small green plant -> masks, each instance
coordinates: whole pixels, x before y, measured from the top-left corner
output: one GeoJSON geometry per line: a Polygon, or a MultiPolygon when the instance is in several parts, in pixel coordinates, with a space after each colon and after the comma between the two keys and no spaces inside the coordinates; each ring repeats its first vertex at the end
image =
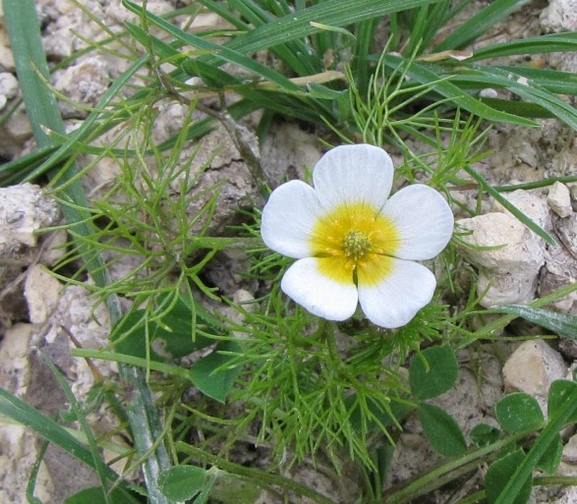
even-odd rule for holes
{"type": "MultiPolygon", "coordinates": [[[[241,210],[242,224],[227,230],[230,236],[211,236],[209,230],[221,184],[198,189],[208,166],[192,169],[204,135],[220,122],[247,163],[254,183],[266,198],[271,188],[237,122],[256,111],[261,112],[256,134],[263,140],[275,115],[312,124],[326,144],[368,144],[393,150],[404,158],[395,172],[395,184],[427,184],[421,195],[441,192],[450,205],[471,216],[479,212],[456,200],[455,191],[471,187],[495,199],[552,246],[556,240],[511,204],[501,194],[520,186],[494,187],[474,167],[486,155],[484,140],[492,124],[507,123],[534,128],[536,117],[555,117],[576,128],[576,111],[558,95],[576,95],[574,76],[562,72],[494,63],[500,57],[576,50],[577,36],[573,32],[469,48],[493,26],[526,2],[518,0],[496,0],[463,19],[457,16],[474,5],[468,0],[312,1],[201,0],[162,17],[149,12],[146,5],[123,0],[122,5],[138,17],[117,34],[96,19],[108,37],[86,48],[130,60],[128,69],[118,77],[78,129],[67,135],[58,113],[31,0],[3,0],[24,99],[39,149],[0,168],[5,184],[47,176],[49,193],[61,202],[69,235],[68,252],[52,272],[63,282],[82,285],[109,308],[112,324],[109,344],[101,350],[75,349],[75,357],[118,362],[122,385],[99,382],[84,403],[74,397],[66,380],[51,366],[72,408],[62,416],[80,426],[72,431],[4,390],[0,390],[0,413],[34,431],[96,470],[100,484],[68,499],[68,504],[93,503],[254,502],[263,490],[279,501],[331,503],[333,498],[286,475],[291,469],[309,463],[338,479],[344,473],[359,475],[354,499],[360,503],[408,503],[486,464],[486,481],[462,502],[527,503],[533,485],[574,484],[573,478],[533,477],[536,469],[550,475],[558,466],[562,443],[559,430],[577,421],[575,381],[556,381],[550,389],[546,418],[532,397],[519,393],[503,397],[493,411],[500,429],[482,424],[465,433],[449,414],[434,404],[434,398],[450,391],[458,377],[457,348],[498,339],[509,322],[519,316],[564,337],[577,338],[575,318],[550,312],[546,305],[577,288],[573,285],[526,306],[479,309],[474,275],[452,243],[430,265],[437,280],[425,302],[417,303],[409,316],[387,319],[367,301],[360,303],[370,322],[349,302],[346,316],[331,317],[324,304],[312,316],[318,301],[295,305],[279,287],[291,261],[267,249],[260,237],[271,216],[257,205],[241,210]],[[427,442],[444,458],[434,469],[384,490],[397,440],[409,415],[417,415],[427,442]],[[220,250],[240,249],[248,255],[245,275],[259,284],[257,299],[237,304],[206,283],[204,273],[220,250]],[[134,445],[128,448],[93,434],[86,415],[99,407],[110,407],[119,419],[119,429],[134,445]],[[104,159],[119,170],[113,184],[99,199],[88,202],[80,179],[104,159]],[[175,134],[158,143],[153,134],[159,111],[169,101],[177,101],[186,113],[175,134]],[[234,454],[246,445],[266,451],[267,467],[246,467],[234,454]],[[200,10],[214,12],[228,23],[227,27],[188,29],[200,10]],[[127,466],[126,474],[116,474],[101,458],[101,447],[112,449],[127,466]],[[135,268],[113,279],[114,265],[127,256],[135,258],[135,268]],[[488,87],[501,91],[502,99],[484,99],[479,91],[488,87]],[[253,57],[261,49],[273,57],[272,65],[253,57]],[[134,485],[125,480],[133,469],[143,474],[134,485]],[[189,17],[189,23],[173,24],[176,15],[189,17]],[[203,105],[204,98],[214,99],[218,110],[203,105]],[[376,36],[385,26],[386,41],[376,36]]],[[[342,249],[314,253],[320,257],[354,257],[354,268],[339,275],[357,288],[366,256],[378,249],[395,256],[395,246],[375,240],[371,227],[345,230],[342,249]]],[[[428,259],[439,253],[451,236],[447,229],[434,252],[408,259],[428,259]]],[[[28,500],[35,503],[36,468],[29,479],[28,500]]],[[[341,308],[343,294],[332,299],[331,308],[341,308]]]]}

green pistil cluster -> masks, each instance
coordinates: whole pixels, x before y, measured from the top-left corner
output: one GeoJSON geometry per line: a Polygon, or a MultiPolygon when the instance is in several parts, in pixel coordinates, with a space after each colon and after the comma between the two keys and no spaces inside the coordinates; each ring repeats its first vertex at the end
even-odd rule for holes
{"type": "Polygon", "coordinates": [[[346,257],[352,257],[356,261],[363,257],[371,248],[371,242],[369,238],[365,233],[358,231],[350,231],[345,237],[343,241],[343,247],[346,257]]]}

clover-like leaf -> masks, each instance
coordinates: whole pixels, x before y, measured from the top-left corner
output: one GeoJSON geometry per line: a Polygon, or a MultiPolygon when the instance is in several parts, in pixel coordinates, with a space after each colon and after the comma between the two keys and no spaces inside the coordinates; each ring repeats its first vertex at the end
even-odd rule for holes
{"type": "Polygon", "coordinates": [[[414,357],[409,368],[409,383],[412,394],[417,398],[423,400],[438,396],[449,390],[456,382],[458,375],[458,365],[453,350],[447,346],[434,346],[426,349],[414,357]]]}

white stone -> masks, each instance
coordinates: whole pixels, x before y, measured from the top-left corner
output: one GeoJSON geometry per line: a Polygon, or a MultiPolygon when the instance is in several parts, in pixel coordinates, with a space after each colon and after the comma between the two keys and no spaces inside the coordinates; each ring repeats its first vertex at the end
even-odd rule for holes
{"type": "MultiPolygon", "coordinates": [[[[65,357],[75,345],[67,334],[63,331],[62,326],[71,334],[82,348],[99,349],[107,345],[110,332],[110,325],[108,313],[105,305],[92,298],[89,291],[80,286],[71,285],[66,287],[58,300],[58,304],[46,323],[37,330],[33,337],[33,343],[42,347],[45,352],[57,354],[62,357],[63,361],[60,365],[65,375],[74,377],[74,382],[71,386],[72,390],[79,397],[83,397],[87,394],[94,383],[94,377],[92,371],[85,360],[80,358],[69,359],[65,357]]],[[[110,377],[116,373],[116,363],[108,361],[98,361],[98,368],[103,377],[110,377]]]]}
{"type": "Polygon", "coordinates": [[[572,214],[572,208],[570,190],[566,185],[560,182],[555,182],[550,189],[547,198],[547,202],[550,207],[559,217],[564,218],[572,214]]]}
{"type": "Polygon", "coordinates": [[[61,216],[60,207],[58,203],[45,195],[40,187],[27,183],[20,185],[0,188],[0,261],[6,264],[26,265],[32,262],[38,241],[37,234],[40,229],[58,224],[61,216]]]}
{"type": "Polygon", "coordinates": [[[28,308],[30,322],[37,324],[44,323],[57,306],[61,292],[62,286],[58,280],[42,265],[37,264],[30,267],[27,273],[24,289],[24,293],[28,308]]]}
{"type": "Polygon", "coordinates": [[[540,18],[540,25],[547,31],[552,32],[577,31],[577,0],[549,0],[549,6],[542,11],[540,18]]]}
{"type": "Polygon", "coordinates": [[[577,476],[577,435],[573,435],[563,447],[563,453],[561,462],[558,469],[558,473],[564,476],[570,476],[574,477],[577,476]]]}
{"type": "Polygon", "coordinates": [[[478,294],[484,294],[480,304],[486,307],[512,303],[526,303],[534,299],[536,285],[539,271],[544,262],[544,249],[540,239],[529,230],[517,219],[509,213],[492,212],[471,218],[458,221],[458,225],[465,231],[471,231],[461,238],[469,247],[460,247],[461,251],[469,261],[480,269],[478,288],[478,294]]]}
{"type": "Polygon", "coordinates": [[[0,386],[8,391],[17,395],[25,394],[29,379],[29,370],[28,351],[33,329],[32,324],[27,324],[19,323],[8,329],[6,331],[0,345],[0,386]]]}
{"type": "Polygon", "coordinates": [[[302,130],[297,124],[289,122],[287,123],[273,124],[267,134],[263,143],[261,163],[268,180],[274,187],[289,178],[306,179],[306,168],[312,168],[317,163],[321,156],[321,149],[317,138],[302,130]]]}
{"type": "Polygon", "coordinates": [[[4,155],[9,158],[20,155],[26,141],[30,139],[32,135],[32,128],[30,122],[23,106],[19,106],[7,119],[5,123],[0,128],[0,154],[4,155]]]}
{"type": "MultiPolygon", "coordinates": [[[[538,195],[534,193],[519,189],[509,193],[502,195],[519,210],[529,217],[534,222],[543,228],[548,228],[551,224],[551,220],[549,208],[546,201],[538,195]]],[[[493,211],[509,214],[510,212],[499,203],[495,201],[491,207],[493,211]]]]}
{"type": "Polygon", "coordinates": [[[94,107],[102,96],[108,89],[110,81],[107,67],[104,61],[100,57],[96,56],[87,58],[77,64],[55,72],[52,77],[55,89],[66,97],[67,101],[59,100],[59,106],[63,117],[67,119],[72,118],[85,118],[88,114],[88,109],[81,107],[83,106],[94,107]]]}
{"type": "MultiPolygon", "coordinates": [[[[25,504],[29,502],[26,498],[26,491],[30,474],[30,470],[34,465],[38,456],[36,445],[36,436],[24,427],[19,425],[0,425],[0,475],[0,502],[14,504],[25,504]]],[[[39,472],[36,482],[34,496],[44,503],[55,502],[52,498],[54,494],[53,483],[45,464],[41,463],[39,472]]]]}
{"type": "MultiPolygon", "coordinates": [[[[37,455],[35,435],[24,427],[0,421],[0,502],[5,503],[26,504],[25,491],[29,476],[29,469],[35,462],[37,455]]],[[[26,393],[30,379],[30,362],[28,358],[29,347],[33,328],[32,324],[16,324],[12,327],[7,329],[0,344],[0,386],[16,396],[21,397],[26,393]]],[[[43,502],[51,502],[52,488],[51,480],[44,464],[41,464],[39,475],[34,495],[43,502]]]]}
{"type": "Polygon", "coordinates": [[[549,346],[545,341],[537,339],[523,342],[508,359],[503,368],[504,385],[506,389],[524,392],[533,396],[542,401],[546,398],[552,382],[565,377],[569,368],[559,353],[549,346]]]}
{"type": "Polygon", "coordinates": [[[12,73],[6,72],[2,72],[0,75],[0,95],[4,96],[7,99],[12,99],[17,95],[19,86],[16,77],[12,73]]]}

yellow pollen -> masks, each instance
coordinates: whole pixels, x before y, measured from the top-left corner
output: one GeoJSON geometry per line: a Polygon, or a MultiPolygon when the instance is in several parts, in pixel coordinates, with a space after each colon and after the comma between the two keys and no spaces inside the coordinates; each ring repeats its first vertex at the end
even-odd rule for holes
{"type": "Polygon", "coordinates": [[[311,234],[310,241],[312,256],[318,258],[319,271],[336,282],[346,284],[356,281],[365,285],[375,285],[392,271],[392,261],[400,245],[400,234],[394,223],[387,217],[380,214],[378,209],[364,203],[347,203],[337,207],[317,221],[311,234]]]}
{"type": "Polygon", "coordinates": [[[352,257],[356,261],[362,258],[371,248],[371,242],[368,236],[364,233],[360,231],[351,231],[343,238],[343,249],[346,257],[352,257]]]}

